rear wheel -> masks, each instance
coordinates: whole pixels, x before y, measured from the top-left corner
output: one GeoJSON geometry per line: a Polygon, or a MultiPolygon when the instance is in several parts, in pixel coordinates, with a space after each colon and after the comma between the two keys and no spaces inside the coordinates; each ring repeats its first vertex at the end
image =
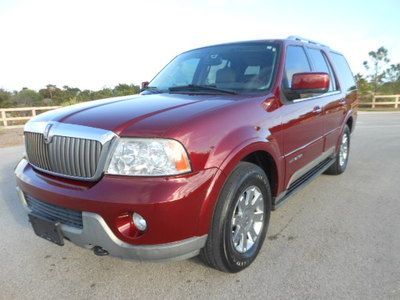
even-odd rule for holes
{"type": "Polygon", "coordinates": [[[350,146],[350,130],[348,126],[346,125],[340,140],[339,150],[337,154],[335,163],[330,166],[325,173],[327,174],[334,175],[338,175],[344,172],[347,166],[349,156],[350,146]]]}
{"type": "Polygon", "coordinates": [[[268,180],[263,170],[256,165],[246,162],[240,162],[229,177],[223,188],[214,213],[212,224],[208,237],[206,245],[201,251],[201,255],[205,263],[212,267],[225,272],[237,272],[242,270],[249,266],[257,256],[265,238],[269,221],[271,208],[271,194],[268,180]]]}

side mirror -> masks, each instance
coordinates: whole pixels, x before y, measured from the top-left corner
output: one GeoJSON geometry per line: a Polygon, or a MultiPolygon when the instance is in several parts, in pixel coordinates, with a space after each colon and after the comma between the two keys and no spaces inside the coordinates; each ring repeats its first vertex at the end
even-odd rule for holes
{"type": "Polygon", "coordinates": [[[318,72],[311,72],[307,73],[295,73],[292,78],[291,90],[298,93],[326,93],[329,89],[329,75],[326,73],[318,72]]]}
{"type": "Polygon", "coordinates": [[[145,81],[141,83],[141,91],[145,90],[149,85],[149,82],[147,81],[145,81]]]}

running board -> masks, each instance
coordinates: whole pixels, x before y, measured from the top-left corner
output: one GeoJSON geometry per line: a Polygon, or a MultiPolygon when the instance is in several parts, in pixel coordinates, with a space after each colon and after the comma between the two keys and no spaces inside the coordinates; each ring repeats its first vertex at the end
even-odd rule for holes
{"type": "Polygon", "coordinates": [[[311,169],[309,171],[293,182],[282,196],[276,198],[273,207],[275,209],[282,205],[286,200],[306,186],[309,183],[318,176],[324,172],[335,162],[336,158],[329,157],[311,169]]]}

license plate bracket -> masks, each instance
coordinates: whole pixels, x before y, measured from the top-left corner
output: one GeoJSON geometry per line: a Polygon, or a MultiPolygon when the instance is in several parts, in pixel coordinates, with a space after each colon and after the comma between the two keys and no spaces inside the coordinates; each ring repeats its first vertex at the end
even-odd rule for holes
{"type": "Polygon", "coordinates": [[[64,245],[64,239],[61,230],[61,226],[59,222],[55,222],[47,219],[37,214],[33,213],[28,213],[29,219],[31,224],[36,235],[56,244],[62,246],[64,245]]]}

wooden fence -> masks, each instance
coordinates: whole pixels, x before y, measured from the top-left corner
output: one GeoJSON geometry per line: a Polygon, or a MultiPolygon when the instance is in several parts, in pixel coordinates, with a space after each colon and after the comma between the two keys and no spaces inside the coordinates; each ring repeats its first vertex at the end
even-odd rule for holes
{"type": "Polygon", "coordinates": [[[400,107],[400,95],[376,95],[372,97],[372,101],[370,102],[362,102],[361,101],[360,106],[364,107],[368,107],[373,109],[378,108],[385,108],[389,106],[390,107],[397,109],[400,107]],[[387,101],[387,100],[391,100],[392,101],[387,101]]]}
{"type": "Polygon", "coordinates": [[[0,120],[3,126],[7,128],[20,127],[27,121],[38,114],[47,111],[55,109],[61,106],[46,106],[44,107],[38,107],[16,108],[10,108],[0,109],[1,116],[0,120]]]}

